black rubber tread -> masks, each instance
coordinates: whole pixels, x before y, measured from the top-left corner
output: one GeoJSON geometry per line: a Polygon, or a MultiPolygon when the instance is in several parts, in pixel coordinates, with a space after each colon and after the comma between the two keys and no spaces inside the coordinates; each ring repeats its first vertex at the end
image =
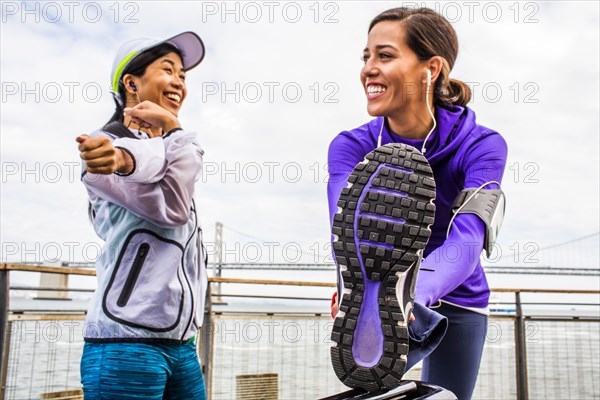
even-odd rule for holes
{"type": "Polygon", "coordinates": [[[331,338],[335,343],[331,348],[332,364],[337,376],[345,385],[370,391],[390,389],[399,386],[406,364],[406,355],[408,351],[408,328],[400,305],[396,294],[397,272],[409,272],[404,289],[405,295],[410,295],[410,301],[414,301],[414,288],[421,256],[431,234],[430,226],[434,223],[435,209],[433,202],[435,195],[435,183],[430,165],[422,154],[411,146],[396,143],[382,146],[367,154],[365,162],[357,165],[347,180],[352,185],[343,189],[337,205],[343,210],[334,216],[332,231],[336,237],[333,246],[337,264],[342,269],[343,286],[352,292],[343,294],[340,299],[340,312],[334,322],[331,338]],[[364,280],[358,256],[362,257],[368,279],[381,282],[378,299],[384,342],[383,355],[375,366],[367,368],[357,365],[352,354],[352,342],[364,291],[364,280]],[[357,208],[374,216],[359,216],[357,237],[374,243],[361,245],[357,252],[354,237],[354,221],[357,208]],[[377,242],[394,246],[392,250],[377,246],[377,242]],[[392,222],[389,217],[403,219],[405,224],[392,222]],[[368,187],[368,183],[375,171],[379,171],[368,187]],[[366,188],[366,193],[362,203],[357,204],[366,188]],[[379,187],[393,193],[380,193],[379,187]],[[377,215],[383,216],[387,221],[377,220],[377,215]],[[409,269],[414,262],[417,267],[409,269]],[[400,169],[414,171],[408,173],[400,169]]]}

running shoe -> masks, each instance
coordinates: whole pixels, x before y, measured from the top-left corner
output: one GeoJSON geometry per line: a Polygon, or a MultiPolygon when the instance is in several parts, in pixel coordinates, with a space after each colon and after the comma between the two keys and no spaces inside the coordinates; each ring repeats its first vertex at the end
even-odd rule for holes
{"type": "Polygon", "coordinates": [[[412,146],[396,143],[379,147],[368,154],[363,162],[358,164],[348,178],[348,186],[342,190],[332,228],[334,253],[341,277],[343,293],[339,296],[339,310],[335,318],[331,338],[334,344],[331,348],[332,365],[338,378],[347,386],[371,391],[392,389],[400,385],[406,365],[409,346],[408,323],[412,311],[417,274],[423,253],[430,236],[435,214],[435,183],[432,170],[425,157],[412,146]]]}

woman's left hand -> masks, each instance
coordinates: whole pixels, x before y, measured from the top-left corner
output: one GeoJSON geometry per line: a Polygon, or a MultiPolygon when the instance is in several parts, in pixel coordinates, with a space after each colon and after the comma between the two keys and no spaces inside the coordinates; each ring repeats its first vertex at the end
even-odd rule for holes
{"type": "Polygon", "coordinates": [[[164,134],[172,129],[181,127],[177,118],[177,117],[167,110],[150,101],[144,101],[132,107],[126,108],[124,110],[124,115],[130,117],[133,122],[144,128],[149,128],[147,129],[158,127],[162,128],[164,134]]]}

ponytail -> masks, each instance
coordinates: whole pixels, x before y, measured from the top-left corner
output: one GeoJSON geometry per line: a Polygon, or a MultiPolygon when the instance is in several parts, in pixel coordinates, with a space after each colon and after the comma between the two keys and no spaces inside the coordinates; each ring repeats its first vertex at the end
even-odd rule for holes
{"type": "Polygon", "coordinates": [[[463,82],[459,80],[455,79],[450,79],[447,86],[448,92],[448,97],[446,101],[450,104],[462,106],[466,106],[471,99],[471,91],[469,87],[463,82]]]}
{"type": "Polygon", "coordinates": [[[451,69],[446,59],[442,57],[442,67],[434,88],[434,103],[439,104],[448,104],[462,106],[466,106],[471,99],[471,90],[464,82],[448,77],[451,69]]]}

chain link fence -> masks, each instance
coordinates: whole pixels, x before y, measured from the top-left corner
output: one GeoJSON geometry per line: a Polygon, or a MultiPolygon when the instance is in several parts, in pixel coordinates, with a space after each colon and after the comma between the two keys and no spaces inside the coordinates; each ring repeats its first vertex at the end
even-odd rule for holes
{"type": "MultiPolygon", "coordinates": [[[[256,398],[313,399],[347,390],[335,377],[329,357],[331,318],[320,316],[215,315],[211,324],[212,354],[210,369],[212,399],[256,398]],[[260,393],[260,397],[252,397],[248,393],[260,393]]],[[[600,322],[596,320],[532,320],[525,321],[529,399],[600,399],[600,322]]],[[[80,388],[79,364],[83,343],[81,336],[83,324],[82,315],[65,320],[11,320],[8,329],[5,399],[39,399],[42,393],[80,388]]],[[[515,321],[511,318],[492,317],[489,322],[486,342],[474,399],[517,399],[515,371],[515,321]]],[[[420,379],[420,363],[405,375],[405,379],[420,379]]]]}
{"type": "MultiPolygon", "coordinates": [[[[313,399],[327,396],[347,390],[338,380],[331,366],[329,353],[332,318],[318,313],[311,313],[299,306],[293,311],[276,311],[277,297],[273,295],[270,303],[255,299],[261,308],[234,312],[224,306],[207,314],[203,336],[205,343],[199,343],[199,350],[210,355],[204,359],[207,385],[211,399],[313,399]]],[[[493,313],[489,321],[485,347],[474,399],[517,399],[520,393],[527,393],[530,399],[600,399],[600,318],[597,299],[586,302],[596,311],[577,316],[567,312],[546,313],[544,317],[534,317],[529,314],[518,316],[520,308],[493,313]],[[526,391],[519,392],[518,376],[522,377],[526,374],[526,391]],[[519,374],[518,361],[524,354],[526,363],[519,374]],[[524,348],[526,353],[517,353],[524,348]]],[[[84,314],[80,311],[61,315],[59,300],[54,309],[10,311],[6,307],[0,378],[0,399],[38,399],[45,393],[81,388],[79,366],[83,345],[84,314]]],[[[408,379],[420,380],[420,365],[418,364],[404,376],[408,379]]],[[[565,291],[563,295],[576,296],[584,292],[597,298],[598,291],[565,291]]],[[[568,300],[548,304],[567,305],[568,300]]],[[[515,295],[508,289],[503,289],[506,295],[515,295]]]]}
{"type": "Polygon", "coordinates": [[[6,367],[6,379],[4,389],[4,399],[38,399],[44,393],[80,388],[80,374],[79,365],[83,348],[82,328],[84,323],[82,315],[55,320],[39,319],[34,316],[21,317],[21,319],[9,321],[5,346],[8,350],[4,362],[3,371],[6,367]]]}

